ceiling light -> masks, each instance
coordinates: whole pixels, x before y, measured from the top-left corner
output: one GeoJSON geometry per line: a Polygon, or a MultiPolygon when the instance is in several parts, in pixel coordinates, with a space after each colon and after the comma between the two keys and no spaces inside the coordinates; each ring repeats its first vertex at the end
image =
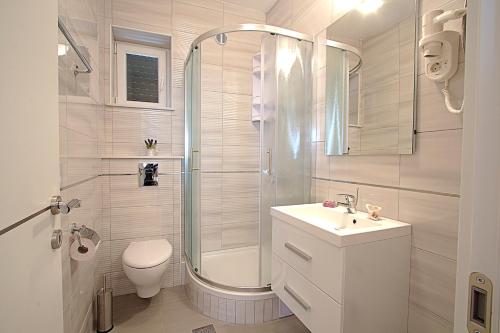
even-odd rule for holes
{"type": "Polygon", "coordinates": [[[337,13],[342,13],[342,15],[349,12],[350,11],[356,7],[360,1],[361,0],[334,0],[334,11],[337,13]]]}
{"type": "Polygon", "coordinates": [[[356,5],[357,10],[364,14],[369,14],[375,12],[383,5],[383,1],[381,0],[362,0],[356,5]]]}
{"type": "Polygon", "coordinates": [[[58,56],[62,56],[66,55],[68,50],[69,50],[69,46],[65,44],[58,44],[58,56]]]}

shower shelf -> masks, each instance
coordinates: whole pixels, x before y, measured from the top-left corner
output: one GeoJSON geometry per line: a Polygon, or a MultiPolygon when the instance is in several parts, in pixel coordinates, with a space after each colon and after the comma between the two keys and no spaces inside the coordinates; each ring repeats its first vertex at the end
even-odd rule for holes
{"type": "Polygon", "coordinates": [[[253,56],[252,61],[253,70],[252,75],[252,100],[251,117],[252,121],[260,121],[261,109],[261,55],[260,53],[253,56]]]}

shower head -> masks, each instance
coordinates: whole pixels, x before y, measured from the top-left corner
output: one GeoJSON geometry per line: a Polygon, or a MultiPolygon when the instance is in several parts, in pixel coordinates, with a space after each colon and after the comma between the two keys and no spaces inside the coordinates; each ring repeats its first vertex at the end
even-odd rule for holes
{"type": "Polygon", "coordinates": [[[225,45],[225,44],[227,41],[227,34],[225,33],[221,33],[214,36],[215,40],[219,45],[225,45]]]}

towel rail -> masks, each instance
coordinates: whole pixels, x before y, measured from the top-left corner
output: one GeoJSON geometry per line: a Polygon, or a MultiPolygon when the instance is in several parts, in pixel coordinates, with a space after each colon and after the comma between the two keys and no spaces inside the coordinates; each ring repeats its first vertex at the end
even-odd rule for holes
{"type": "Polygon", "coordinates": [[[64,214],[68,214],[72,208],[79,208],[81,204],[81,200],[77,199],[70,200],[69,202],[63,202],[61,197],[58,195],[51,197],[51,202],[49,206],[45,207],[26,217],[0,230],[0,236],[16,228],[33,219],[47,211],[51,211],[51,215],[57,215],[60,213],[64,214]]]}
{"type": "Polygon", "coordinates": [[[92,72],[93,70],[88,59],[87,58],[81,51],[79,47],[71,34],[64,23],[61,17],[58,17],[58,25],[59,29],[68,41],[71,46],[83,64],[86,68],[86,70],[79,70],[77,65],[74,71],[75,76],[76,74],[83,73],[88,74],[92,72]]]}
{"type": "Polygon", "coordinates": [[[18,227],[34,218],[51,209],[51,206],[47,206],[34,213],[7,227],[0,230],[0,236],[18,227]]]}

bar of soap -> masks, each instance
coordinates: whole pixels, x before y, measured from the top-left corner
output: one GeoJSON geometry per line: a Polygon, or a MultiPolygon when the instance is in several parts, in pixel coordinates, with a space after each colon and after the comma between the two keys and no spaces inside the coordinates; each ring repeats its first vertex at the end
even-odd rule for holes
{"type": "Polygon", "coordinates": [[[331,208],[335,208],[337,205],[338,204],[334,201],[330,201],[326,200],[323,203],[323,207],[331,208]]]}

